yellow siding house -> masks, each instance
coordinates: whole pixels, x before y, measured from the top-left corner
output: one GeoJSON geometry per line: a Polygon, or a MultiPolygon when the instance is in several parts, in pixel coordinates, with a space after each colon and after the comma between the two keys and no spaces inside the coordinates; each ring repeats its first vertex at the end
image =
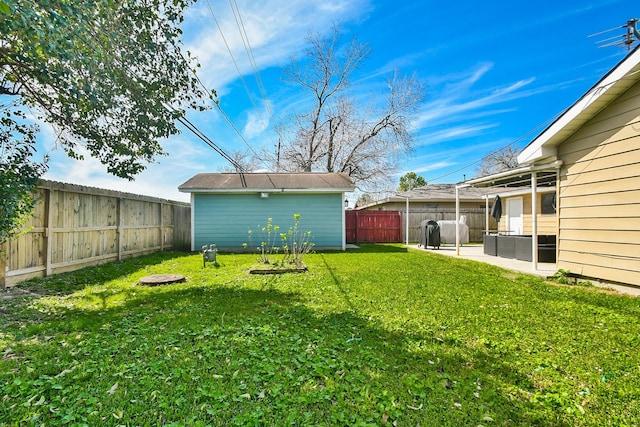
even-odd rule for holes
{"type": "Polygon", "coordinates": [[[518,157],[519,165],[532,167],[553,162],[559,165],[557,181],[557,268],[567,270],[574,274],[607,282],[618,282],[640,286],[640,46],[636,48],[608,73],[521,152],[518,157]]]}

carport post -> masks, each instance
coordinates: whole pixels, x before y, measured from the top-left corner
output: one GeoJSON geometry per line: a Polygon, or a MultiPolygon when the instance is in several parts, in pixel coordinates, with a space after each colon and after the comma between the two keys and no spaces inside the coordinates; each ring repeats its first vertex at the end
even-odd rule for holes
{"type": "Polygon", "coordinates": [[[409,198],[407,195],[406,200],[406,211],[405,226],[406,232],[405,230],[406,236],[406,246],[409,246],[409,198]]]}
{"type": "Polygon", "coordinates": [[[532,261],[532,267],[534,272],[538,269],[538,242],[537,219],[537,172],[533,171],[531,174],[531,187],[532,191],[531,195],[532,199],[532,261]]]}
{"type": "Polygon", "coordinates": [[[456,219],[455,217],[456,223],[455,222],[456,226],[455,228],[456,234],[455,233],[456,239],[456,255],[459,256],[460,254],[460,238],[459,225],[460,211],[459,192],[459,188],[457,185],[455,189],[456,199],[456,219]]]}
{"type": "Polygon", "coordinates": [[[490,196],[487,195],[483,196],[485,199],[485,234],[488,235],[489,233],[489,197],[490,196]]]}

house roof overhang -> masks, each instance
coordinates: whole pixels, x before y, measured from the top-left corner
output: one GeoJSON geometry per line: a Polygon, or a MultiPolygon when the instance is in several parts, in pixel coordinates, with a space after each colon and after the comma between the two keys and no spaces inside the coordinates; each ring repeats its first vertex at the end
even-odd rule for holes
{"type": "MultiPolygon", "coordinates": [[[[531,186],[521,187],[513,189],[509,188],[492,188],[493,191],[489,192],[483,198],[493,200],[496,195],[500,195],[502,198],[516,196],[527,195],[532,193],[531,186]]],[[[556,187],[542,187],[538,186],[536,189],[536,193],[540,194],[551,193],[556,191],[556,187]]]]}
{"type": "Polygon", "coordinates": [[[557,170],[561,167],[563,162],[560,160],[556,160],[547,164],[529,165],[523,166],[495,174],[477,178],[457,184],[457,188],[461,189],[468,187],[491,187],[516,188],[530,185],[531,181],[531,174],[536,173],[538,187],[555,187],[557,179],[557,170]]]}
{"type": "Polygon", "coordinates": [[[640,80],[640,46],[637,47],[601,79],[575,103],[565,111],[527,146],[521,152],[518,156],[518,162],[522,165],[528,165],[543,162],[547,162],[557,158],[557,146],[579,129],[620,95],[640,80]]]}

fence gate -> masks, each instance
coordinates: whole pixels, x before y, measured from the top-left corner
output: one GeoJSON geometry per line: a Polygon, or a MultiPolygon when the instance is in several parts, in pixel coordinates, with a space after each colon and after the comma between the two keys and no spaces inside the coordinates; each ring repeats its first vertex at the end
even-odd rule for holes
{"type": "Polygon", "coordinates": [[[379,211],[357,210],[350,210],[345,212],[346,216],[346,239],[347,243],[398,243],[402,242],[402,220],[400,211],[379,211]]]}

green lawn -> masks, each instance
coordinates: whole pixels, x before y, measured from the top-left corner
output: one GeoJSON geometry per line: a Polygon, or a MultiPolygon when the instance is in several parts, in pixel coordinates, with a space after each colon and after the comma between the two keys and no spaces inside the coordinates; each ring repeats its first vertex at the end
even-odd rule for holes
{"type": "Polygon", "coordinates": [[[306,259],[308,273],[275,275],[248,275],[256,255],[218,254],[219,265],[208,264],[203,268],[201,255],[162,253],[20,284],[23,296],[9,298],[6,290],[0,296],[0,425],[366,425],[431,426],[568,425],[615,426],[640,425],[640,300],[585,287],[559,285],[492,266],[394,246],[370,245],[355,251],[310,254],[306,259]],[[186,283],[147,288],[136,284],[139,277],[158,273],[181,273],[189,279],[186,283]]]}

